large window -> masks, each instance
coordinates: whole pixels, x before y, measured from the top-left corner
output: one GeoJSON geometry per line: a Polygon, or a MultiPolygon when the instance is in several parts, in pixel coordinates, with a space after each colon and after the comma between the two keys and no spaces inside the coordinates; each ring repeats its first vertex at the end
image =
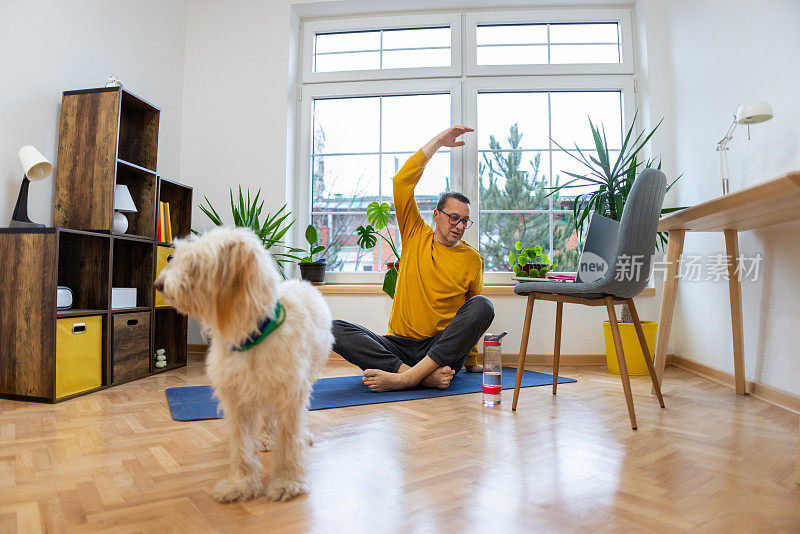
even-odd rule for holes
{"type": "MultiPolygon", "coordinates": [[[[465,233],[465,240],[480,250],[486,260],[487,280],[492,281],[491,271],[508,272],[507,254],[517,240],[546,247],[562,271],[575,270],[580,244],[571,224],[575,196],[587,190],[575,187],[556,192],[552,189],[569,179],[564,171],[577,172],[579,164],[569,155],[579,148],[588,156],[595,150],[587,119],[603,126],[610,146],[620,148],[622,132],[633,114],[634,101],[630,46],[630,18],[627,10],[584,10],[572,12],[526,11],[319,21],[304,24],[303,81],[298,192],[300,223],[314,222],[322,232],[333,280],[340,276],[366,281],[392,259],[388,245],[365,251],[356,246],[356,227],[366,224],[366,206],[371,202],[388,202],[393,210],[392,177],[412,154],[434,134],[457,122],[477,128],[463,149],[439,151],[428,165],[415,193],[422,214],[428,221],[441,191],[460,190],[472,199],[471,217],[478,222],[465,233]]],[[[394,216],[387,230],[400,245],[394,216]]]]}

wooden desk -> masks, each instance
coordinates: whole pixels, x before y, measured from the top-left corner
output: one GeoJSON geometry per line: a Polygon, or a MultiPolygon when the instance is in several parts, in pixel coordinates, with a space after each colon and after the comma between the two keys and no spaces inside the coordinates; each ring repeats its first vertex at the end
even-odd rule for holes
{"type": "Polygon", "coordinates": [[[795,171],[774,179],[706,202],[668,216],[659,221],[658,230],[669,232],[667,262],[654,361],[659,384],[663,375],[678,283],[678,276],[685,235],[686,231],[707,232],[720,231],[724,233],[728,260],[728,275],[730,298],[736,394],[746,395],[744,369],[741,288],[739,277],[735,275],[739,262],[738,232],[760,228],[792,221],[800,220],[800,171],[795,171]]]}
{"type": "MultiPolygon", "coordinates": [[[[800,171],[795,171],[771,180],[712,200],[673,214],[660,220],[657,230],[669,232],[669,239],[663,297],[658,328],[654,364],[659,384],[663,376],[678,284],[678,276],[685,235],[686,231],[707,232],[720,231],[724,233],[728,260],[728,272],[736,394],[746,395],[745,385],[741,288],[739,277],[735,275],[739,262],[738,232],[794,221],[800,220],[800,171]]],[[[800,453],[797,468],[797,482],[800,483],[800,453]]]]}

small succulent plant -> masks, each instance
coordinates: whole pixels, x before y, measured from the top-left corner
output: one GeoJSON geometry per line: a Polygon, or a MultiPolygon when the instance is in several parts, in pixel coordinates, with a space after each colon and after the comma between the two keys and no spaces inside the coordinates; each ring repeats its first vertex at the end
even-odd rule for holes
{"type": "Polygon", "coordinates": [[[535,278],[542,278],[556,266],[551,262],[548,256],[544,254],[542,246],[538,245],[525,248],[519,240],[514,245],[514,249],[509,253],[508,260],[511,268],[516,276],[535,278]],[[519,253],[519,256],[515,255],[515,251],[519,253]]]}

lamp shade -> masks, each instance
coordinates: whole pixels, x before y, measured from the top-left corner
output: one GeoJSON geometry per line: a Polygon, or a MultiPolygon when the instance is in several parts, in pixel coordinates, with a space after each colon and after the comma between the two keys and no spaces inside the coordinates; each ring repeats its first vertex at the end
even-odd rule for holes
{"type": "Polygon", "coordinates": [[[742,104],[737,108],[736,115],[736,121],[740,124],[755,124],[764,122],[772,119],[774,115],[773,110],[769,104],[762,100],[751,100],[742,104]]]}
{"type": "Polygon", "coordinates": [[[137,210],[127,186],[123,185],[115,185],[114,194],[114,210],[121,212],[136,212],[137,210]]]}
{"type": "Polygon", "coordinates": [[[53,166],[35,147],[28,145],[20,149],[18,155],[26,176],[30,181],[40,181],[48,177],[52,172],[53,166]]]}

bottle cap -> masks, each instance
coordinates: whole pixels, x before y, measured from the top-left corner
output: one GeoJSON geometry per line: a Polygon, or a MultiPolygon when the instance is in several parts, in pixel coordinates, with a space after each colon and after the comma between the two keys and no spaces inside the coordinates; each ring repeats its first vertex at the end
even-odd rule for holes
{"type": "Polygon", "coordinates": [[[508,333],[505,331],[500,334],[493,334],[487,333],[484,338],[484,342],[491,341],[500,343],[502,337],[504,337],[508,333]]]}

